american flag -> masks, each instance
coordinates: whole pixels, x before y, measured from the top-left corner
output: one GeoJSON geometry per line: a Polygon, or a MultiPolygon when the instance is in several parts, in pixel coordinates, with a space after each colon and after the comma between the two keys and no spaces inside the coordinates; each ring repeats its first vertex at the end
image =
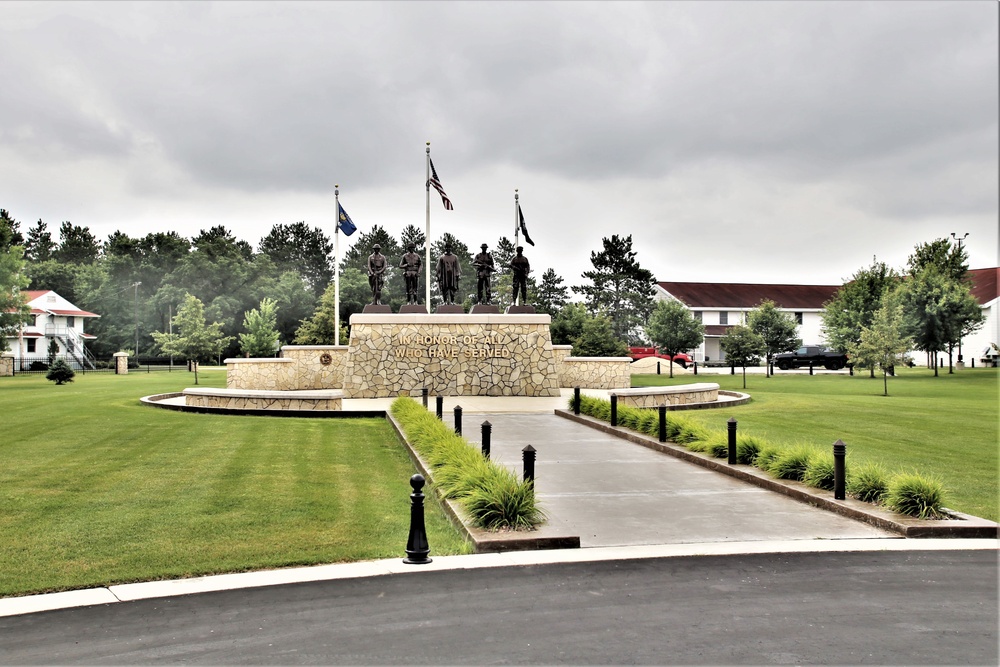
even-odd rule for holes
{"type": "Polygon", "coordinates": [[[429,185],[433,186],[440,195],[445,209],[448,210],[453,210],[453,206],[451,201],[445,192],[437,174],[432,160],[428,157],[430,163],[431,177],[429,181],[429,185]]]}

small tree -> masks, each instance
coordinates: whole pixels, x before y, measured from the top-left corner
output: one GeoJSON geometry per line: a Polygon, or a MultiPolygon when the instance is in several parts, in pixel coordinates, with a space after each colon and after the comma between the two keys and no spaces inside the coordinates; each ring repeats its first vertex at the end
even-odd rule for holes
{"type": "Polygon", "coordinates": [[[562,307],[552,319],[550,330],[553,345],[572,345],[574,340],[581,335],[585,323],[591,318],[585,305],[581,303],[569,303],[562,307]]]}
{"type": "Polygon", "coordinates": [[[47,357],[48,365],[51,366],[55,362],[58,352],[58,346],[55,339],[53,337],[49,342],[47,349],[47,357]]]}
{"type": "Polygon", "coordinates": [[[151,333],[154,340],[164,353],[183,357],[195,362],[195,384],[198,384],[198,368],[197,363],[203,359],[210,359],[220,353],[234,337],[222,335],[222,324],[218,322],[208,324],[205,318],[203,303],[193,295],[188,294],[172,320],[176,333],[156,332],[151,333]]]}
{"type": "Polygon", "coordinates": [[[72,382],[76,372],[66,363],[64,359],[57,359],[50,367],[46,375],[47,379],[56,383],[56,385],[61,385],[65,383],[72,382]]]}
{"type": "Polygon", "coordinates": [[[704,325],[693,317],[690,311],[680,301],[672,300],[657,302],[646,329],[647,334],[660,351],[671,358],[670,369],[670,377],[673,378],[673,357],[680,352],[685,352],[700,345],[704,339],[704,325]]]}
{"type": "Polygon", "coordinates": [[[277,329],[277,304],[273,299],[265,298],[260,302],[260,308],[246,312],[243,324],[248,333],[240,333],[239,338],[241,349],[247,356],[254,357],[272,356],[277,348],[279,337],[277,329]]]}
{"type": "Polygon", "coordinates": [[[802,342],[797,335],[797,323],[792,316],[778,309],[774,302],[765,299],[758,306],[747,314],[746,325],[755,333],[763,339],[765,347],[763,351],[766,356],[766,374],[770,375],[770,363],[774,354],[781,352],[792,351],[801,346],[802,342]]]}
{"type": "Polygon", "coordinates": [[[879,369],[883,372],[884,396],[888,396],[887,387],[887,376],[901,360],[901,356],[911,348],[912,340],[901,333],[903,325],[903,308],[891,294],[887,294],[882,301],[883,306],[875,312],[871,326],[862,328],[860,341],[848,348],[855,365],[865,368],[879,369]]]}
{"type": "Polygon", "coordinates": [[[730,328],[720,341],[720,345],[730,362],[741,364],[743,379],[743,388],[746,389],[746,367],[750,360],[757,358],[766,350],[767,346],[763,337],[756,333],[747,326],[737,325],[730,328]]]}

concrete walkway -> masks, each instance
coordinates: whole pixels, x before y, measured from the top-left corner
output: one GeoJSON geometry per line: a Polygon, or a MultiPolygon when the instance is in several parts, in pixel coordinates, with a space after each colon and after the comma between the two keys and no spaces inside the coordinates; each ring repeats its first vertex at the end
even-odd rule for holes
{"type": "Polygon", "coordinates": [[[522,449],[530,443],[537,451],[535,468],[538,497],[548,517],[540,535],[580,535],[582,547],[590,547],[770,540],[852,539],[899,536],[811,506],[654,451],[551,414],[465,413],[463,417],[464,436],[479,447],[482,421],[489,420],[492,426],[491,457],[522,473],[522,449]]]}

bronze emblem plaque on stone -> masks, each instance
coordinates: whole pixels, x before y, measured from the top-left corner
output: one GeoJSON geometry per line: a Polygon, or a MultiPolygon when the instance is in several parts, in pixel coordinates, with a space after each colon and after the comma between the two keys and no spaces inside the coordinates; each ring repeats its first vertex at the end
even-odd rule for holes
{"type": "Polygon", "coordinates": [[[331,365],[332,361],[332,355],[328,353],[323,353],[320,357],[320,363],[325,366],[331,365]]]}

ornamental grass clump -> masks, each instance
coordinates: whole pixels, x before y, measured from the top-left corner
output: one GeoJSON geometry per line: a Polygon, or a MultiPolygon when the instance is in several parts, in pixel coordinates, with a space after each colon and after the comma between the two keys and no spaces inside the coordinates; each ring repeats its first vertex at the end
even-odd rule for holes
{"type": "MultiPolygon", "coordinates": [[[[833,490],[835,485],[835,467],[833,454],[828,452],[817,452],[810,457],[804,474],[802,480],[806,485],[816,488],[827,490],[833,490]]],[[[845,464],[845,477],[847,473],[845,464]]]]}
{"type": "Polygon", "coordinates": [[[545,517],[537,505],[533,483],[519,481],[512,471],[497,463],[484,458],[478,450],[410,397],[400,397],[393,402],[390,411],[397,420],[414,448],[433,470],[433,483],[444,497],[457,501],[469,514],[475,525],[491,530],[506,528],[530,528],[542,521],[545,517]]]}
{"type": "Polygon", "coordinates": [[[768,462],[766,471],[773,476],[780,479],[788,479],[798,481],[802,481],[809,464],[810,458],[816,453],[812,447],[805,445],[796,445],[791,447],[779,450],[776,456],[768,462]]]}
{"type": "Polygon", "coordinates": [[[766,443],[761,439],[757,437],[743,434],[737,434],[737,463],[747,465],[755,465],[759,453],[766,443]]]}
{"type": "Polygon", "coordinates": [[[721,432],[717,432],[712,434],[705,440],[698,442],[703,448],[701,451],[715,458],[728,458],[728,433],[721,432]]]}
{"type": "Polygon", "coordinates": [[[902,514],[922,519],[934,519],[941,518],[944,514],[942,507],[944,492],[943,486],[940,481],[928,478],[915,473],[900,473],[890,479],[887,486],[887,491],[884,497],[884,504],[891,509],[902,514]]]}
{"type": "Polygon", "coordinates": [[[846,492],[860,501],[878,504],[882,502],[887,491],[887,473],[882,465],[875,463],[865,463],[852,470],[847,477],[846,492]]]}

